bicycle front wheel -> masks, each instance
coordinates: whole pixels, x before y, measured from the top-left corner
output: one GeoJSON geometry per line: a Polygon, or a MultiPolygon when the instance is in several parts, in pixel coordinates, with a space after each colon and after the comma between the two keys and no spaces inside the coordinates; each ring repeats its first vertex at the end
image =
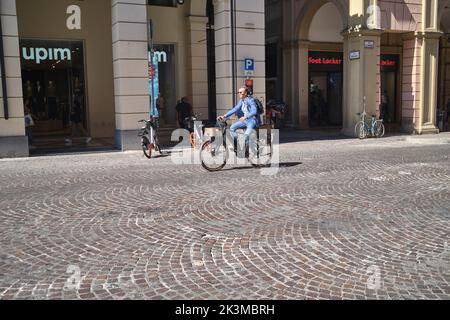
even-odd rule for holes
{"type": "Polygon", "coordinates": [[[152,155],[152,145],[150,143],[147,138],[143,138],[142,141],[142,149],[144,154],[146,158],[151,159],[152,155]]]}
{"type": "Polygon", "coordinates": [[[361,121],[362,122],[358,122],[355,127],[355,136],[359,138],[360,139],[364,139],[366,138],[368,133],[367,132],[366,128],[365,123],[361,121]]]}
{"type": "Polygon", "coordinates": [[[155,151],[158,151],[161,156],[162,154],[162,150],[161,146],[159,142],[159,139],[157,135],[154,136],[155,144],[155,151]]]}
{"type": "Polygon", "coordinates": [[[209,171],[218,171],[222,169],[226,164],[228,156],[228,151],[226,147],[221,143],[215,143],[209,139],[208,141],[204,142],[201,148],[200,153],[200,157],[203,168],[209,171]]]}

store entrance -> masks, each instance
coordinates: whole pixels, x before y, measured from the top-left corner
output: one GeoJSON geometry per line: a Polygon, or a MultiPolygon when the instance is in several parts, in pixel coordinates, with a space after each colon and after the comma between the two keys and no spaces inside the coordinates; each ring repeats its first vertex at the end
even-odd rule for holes
{"type": "Polygon", "coordinates": [[[310,81],[309,94],[309,127],[342,127],[342,117],[343,119],[342,108],[343,87],[342,84],[343,80],[342,63],[342,54],[333,52],[310,52],[309,57],[309,76],[310,81]]]}
{"type": "Polygon", "coordinates": [[[55,148],[68,146],[67,141],[76,144],[83,139],[83,146],[88,138],[87,129],[87,113],[85,100],[83,42],[79,41],[20,39],[22,82],[25,113],[32,114],[34,125],[26,128],[31,148],[55,148]],[[73,134],[74,127],[79,129],[73,134]]]}
{"type": "Polygon", "coordinates": [[[381,55],[380,64],[381,88],[380,118],[383,119],[386,124],[393,124],[397,123],[400,118],[399,111],[397,107],[397,91],[399,56],[397,55],[381,55]]]}

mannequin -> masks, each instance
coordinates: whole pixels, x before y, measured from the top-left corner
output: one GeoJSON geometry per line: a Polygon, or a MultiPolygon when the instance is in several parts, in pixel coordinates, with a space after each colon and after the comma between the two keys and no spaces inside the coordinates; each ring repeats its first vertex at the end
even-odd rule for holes
{"type": "Polygon", "coordinates": [[[77,89],[80,90],[80,82],[78,77],[75,77],[75,86],[74,84],[75,92],[77,89]]]}
{"type": "Polygon", "coordinates": [[[53,83],[53,81],[49,81],[48,84],[47,91],[47,95],[48,113],[49,119],[56,120],[57,118],[57,108],[56,93],[56,89],[53,83]]]}
{"type": "Polygon", "coordinates": [[[45,117],[45,110],[44,93],[44,89],[41,84],[40,81],[37,81],[36,86],[35,99],[36,107],[38,114],[41,119],[45,117]]]}
{"type": "Polygon", "coordinates": [[[24,100],[27,101],[28,101],[28,105],[32,114],[37,114],[37,109],[36,111],[35,105],[33,101],[33,89],[32,84],[30,80],[27,80],[24,86],[24,100]]]}
{"type": "Polygon", "coordinates": [[[27,100],[28,99],[32,98],[33,94],[33,90],[32,85],[30,80],[27,80],[26,83],[25,88],[25,92],[24,96],[27,100]]]}

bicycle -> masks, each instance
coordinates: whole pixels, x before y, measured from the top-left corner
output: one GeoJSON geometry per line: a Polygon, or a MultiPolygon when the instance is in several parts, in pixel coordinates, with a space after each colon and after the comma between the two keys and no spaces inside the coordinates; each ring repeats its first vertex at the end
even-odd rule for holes
{"type": "Polygon", "coordinates": [[[372,115],[370,123],[370,127],[367,123],[366,118],[367,114],[365,110],[365,97],[364,100],[364,108],[363,112],[356,114],[360,117],[360,121],[355,125],[355,135],[360,139],[365,139],[370,132],[370,136],[375,136],[373,137],[379,138],[383,137],[385,133],[385,128],[383,123],[383,119],[376,120],[376,115],[372,115]]]}
{"type": "MultiPolygon", "coordinates": [[[[226,120],[222,121],[218,121],[217,125],[219,133],[219,136],[214,136],[204,142],[201,147],[200,156],[202,167],[209,171],[218,171],[224,168],[227,162],[229,153],[226,139],[227,135],[227,128],[228,128],[226,120]]],[[[250,141],[254,141],[257,143],[249,143],[251,146],[246,145],[245,158],[247,158],[253,167],[261,167],[266,165],[271,161],[273,150],[271,132],[268,130],[266,137],[260,137],[260,133],[257,128],[250,137],[250,141]],[[254,134],[256,131],[256,141],[254,134]]],[[[239,157],[236,138],[234,141],[234,153],[239,157]]]]}
{"type": "Polygon", "coordinates": [[[275,129],[282,129],[284,126],[284,121],[287,108],[287,104],[280,100],[269,100],[266,105],[266,114],[268,119],[270,119],[271,124],[273,124],[275,129]]]}
{"type": "Polygon", "coordinates": [[[141,146],[145,156],[149,159],[152,157],[152,149],[162,154],[162,150],[160,146],[158,137],[157,132],[157,118],[152,116],[149,120],[141,120],[137,122],[146,124],[139,130],[138,136],[141,137],[141,146]]]}

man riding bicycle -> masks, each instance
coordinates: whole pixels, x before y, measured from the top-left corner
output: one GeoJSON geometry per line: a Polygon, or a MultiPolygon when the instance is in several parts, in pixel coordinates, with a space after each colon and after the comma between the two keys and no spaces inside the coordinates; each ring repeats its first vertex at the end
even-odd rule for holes
{"type": "Polygon", "coordinates": [[[256,103],[253,97],[251,97],[249,89],[245,87],[241,87],[239,90],[240,99],[237,105],[231,110],[224,115],[218,117],[218,121],[223,121],[228,118],[235,114],[237,115],[240,121],[237,122],[230,127],[231,134],[234,140],[234,146],[236,151],[237,143],[237,134],[235,130],[247,128],[244,134],[245,140],[245,148],[246,156],[248,156],[248,147],[249,143],[250,135],[254,129],[259,128],[260,124],[260,118],[258,114],[256,103]]]}

